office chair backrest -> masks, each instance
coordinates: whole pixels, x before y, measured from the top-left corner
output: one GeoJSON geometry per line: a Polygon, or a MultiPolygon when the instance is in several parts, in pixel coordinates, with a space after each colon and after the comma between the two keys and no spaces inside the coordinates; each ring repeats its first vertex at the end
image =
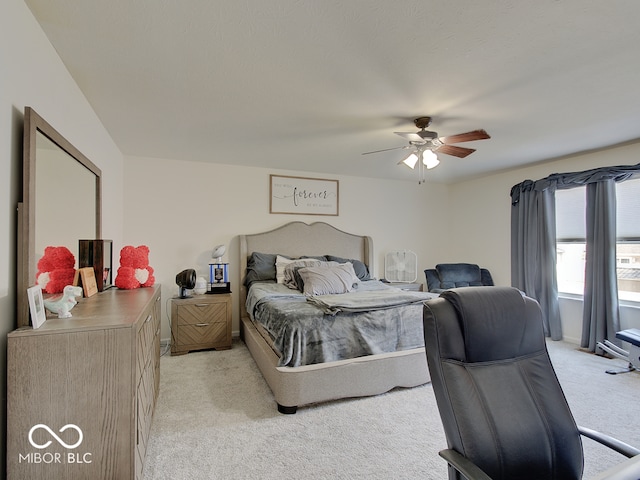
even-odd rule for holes
{"type": "MultiPolygon", "coordinates": [[[[439,298],[426,302],[424,309],[424,336],[431,379],[449,448],[456,450],[475,463],[494,479],[581,479],[583,465],[582,445],[578,430],[548,356],[542,326],[542,314],[538,303],[522,295],[518,289],[506,287],[467,287],[447,291],[439,298]]],[[[459,478],[456,473],[450,468],[450,478],[459,478]]]]}

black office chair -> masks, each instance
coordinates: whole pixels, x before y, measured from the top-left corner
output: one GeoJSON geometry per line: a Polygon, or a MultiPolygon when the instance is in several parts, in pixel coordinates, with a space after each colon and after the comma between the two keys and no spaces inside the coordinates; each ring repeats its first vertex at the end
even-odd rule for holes
{"type": "Polygon", "coordinates": [[[599,433],[576,425],[549,358],[543,333],[541,309],[536,301],[522,295],[518,289],[507,287],[466,287],[446,291],[439,298],[427,301],[424,308],[424,331],[426,352],[432,383],[449,448],[439,453],[448,462],[450,479],[502,479],[506,480],[581,479],[583,471],[583,456],[581,434],[600,442],[631,459],[620,464],[618,476],[605,476],[597,478],[640,479],[640,450],[599,433]]]}

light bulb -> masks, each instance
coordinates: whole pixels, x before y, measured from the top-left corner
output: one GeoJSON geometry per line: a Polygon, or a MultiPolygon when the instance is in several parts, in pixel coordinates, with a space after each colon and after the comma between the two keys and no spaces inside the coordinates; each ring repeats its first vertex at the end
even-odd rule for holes
{"type": "Polygon", "coordinates": [[[422,157],[423,164],[428,168],[426,169],[431,169],[437,166],[440,162],[436,155],[433,151],[429,150],[427,150],[423,152],[422,157]]]}
{"type": "Polygon", "coordinates": [[[412,153],[405,159],[404,159],[402,163],[403,163],[409,167],[409,168],[414,169],[415,166],[418,160],[418,156],[414,153],[412,153]]]}

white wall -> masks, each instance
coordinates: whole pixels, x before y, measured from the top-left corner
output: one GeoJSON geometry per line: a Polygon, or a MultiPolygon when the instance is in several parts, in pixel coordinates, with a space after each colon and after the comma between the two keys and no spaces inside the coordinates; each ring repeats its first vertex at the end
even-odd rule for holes
{"type": "MultiPolygon", "coordinates": [[[[122,175],[123,157],[96,116],[30,12],[22,0],[3,0],[0,17],[0,62],[2,66],[0,94],[0,203],[0,224],[4,226],[0,233],[0,384],[0,444],[5,445],[6,425],[6,334],[15,328],[16,268],[16,206],[21,197],[23,114],[25,105],[33,108],[102,170],[104,179],[103,206],[103,231],[118,240],[122,237],[122,175]]],[[[5,450],[0,457],[0,472],[5,472],[5,450]]]]}
{"type": "MultiPolygon", "coordinates": [[[[228,245],[224,261],[229,262],[232,287],[239,284],[239,256],[238,235],[265,231],[292,221],[325,221],[344,231],[373,237],[376,275],[380,278],[384,276],[384,253],[396,249],[408,249],[417,253],[419,261],[419,281],[424,282],[423,270],[439,261],[447,250],[447,187],[442,185],[419,185],[415,182],[409,182],[342,176],[330,176],[339,180],[339,216],[269,214],[269,173],[314,177],[308,173],[212,164],[191,161],[127,157],[125,165],[125,243],[134,246],[144,244],[150,247],[150,264],[155,269],[156,281],[163,284],[162,296],[166,300],[178,294],[175,278],[176,273],[186,268],[194,268],[206,278],[212,247],[218,244],[228,245]],[[438,235],[428,233],[438,228],[438,235]]],[[[170,339],[167,304],[165,300],[163,307],[162,339],[170,339]]],[[[239,329],[239,295],[234,295],[233,331],[236,335],[239,329]]],[[[315,177],[327,178],[326,173],[315,177]]]]}
{"type": "MultiPolygon", "coordinates": [[[[232,286],[239,284],[237,235],[271,229],[293,220],[309,222],[325,221],[343,230],[373,236],[376,259],[376,276],[384,276],[384,253],[394,249],[411,249],[419,255],[419,281],[424,282],[423,270],[441,262],[473,262],[489,268],[497,285],[510,285],[510,191],[512,186],[528,178],[537,179],[558,172],[578,171],[608,165],[633,164],[640,155],[640,143],[538,164],[448,186],[355,177],[336,177],[340,182],[340,216],[269,215],[268,190],[270,173],[305,176],[315,176],[309,173],[210,164],[180,160],[127,157],[125,165],[125,244],[135,245],[146,244],[151,248],[150,262],[156,271],[156,281],[163,284],[163,296],[166,300],[176,295],[175,274],[186,268],[195,268],[205,279],[212,246],[223,243],[227,245],[226,261],[230,262],[232,286]]],[[[572,313],[577,309],[562,305],[564,329],[569,333],[567,340],[576,341],[575,330],[580,328],[581,318],[572,313]]],[[[170,338],[167,303],[163,309],[162,339],[170,338]]],[[[637,308],[629,311],[623,306],[623,317],[632,323],[639,317],[637,308]]],[[[237,296],[234,301],[233,332],[237,333],[239,324],[237,296]]]]}
{"type": "MultiPolygon", "coordinates": [[[[518,169],[453,185],[450,190],[450,216],[452,220],[450,246],[448,251],[449,259],[472,259],[491,270],[495,282],[499,285],[511,285],[510,258],[510,191],[512,186],[526,179],[538,180],[554,173],[580,171],[603,166],[634,164],[640,163],[640,142],[542,163],[526,168],[518,169]]],[[[561,298],[561,316],[566,340],[576,343],[580,342],[582,315],[582,300],[561,298]]],[[[640,328],[640,309],[625,305],[621,305],[621,328],[640,328]]]]}

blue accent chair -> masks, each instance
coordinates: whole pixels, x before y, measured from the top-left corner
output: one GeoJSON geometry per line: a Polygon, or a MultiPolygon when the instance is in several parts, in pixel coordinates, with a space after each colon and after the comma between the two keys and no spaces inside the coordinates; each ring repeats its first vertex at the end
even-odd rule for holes
{"type": "Polygon", "coordinates": [[[486,268],[480,268],[477,264],[461,263],[436,264],[435,269],[428,269],[424,271],[426,276],[428,291],[439,293],[452,288],[472,286],[494,286],[494,282],[490,273],[486,268]]]}

